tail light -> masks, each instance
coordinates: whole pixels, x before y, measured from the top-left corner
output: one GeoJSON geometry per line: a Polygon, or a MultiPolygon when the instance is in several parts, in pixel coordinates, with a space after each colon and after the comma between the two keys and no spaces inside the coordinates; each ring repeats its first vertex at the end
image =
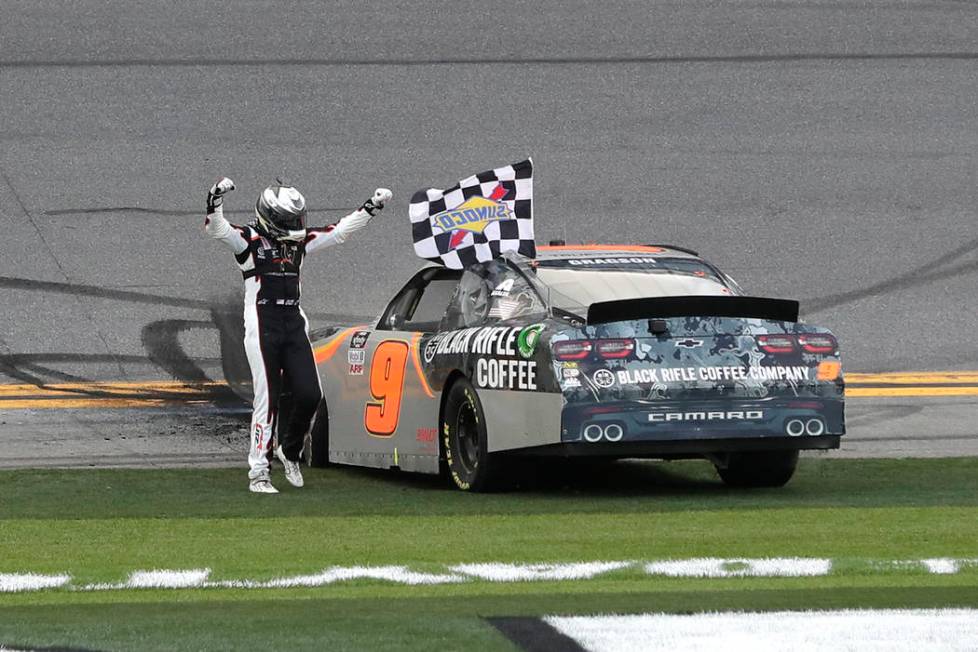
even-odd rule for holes
{"type": "Polygon", "coordinates": [[[797,350],[797,346],[795,337],[791,335],[775,334],[769,334],[767,335],[757,335],[757,342],[762,351],[769,353],[791,353],[797,350]]]}
{"type": "Polygon", "coordinates": [[[835,337],[827,334],[800,334],[797,339],[799,344],[804,351],[812,353],[832,353],[836,350],[837,344],[835,337]]]}
{"type": "Polygon", "coordinates": [[[596,341],[596,348],[600,357],[607,359],[620,359],[625,358],[631,355],[635,349],[635,341],[632,339],[605,339],[596,341]]]}
{"type": "Polygon", "coordinates": [[[553,344],[553,352],[556,359],[561,361],[580,360],[587,358],[593,350],[591,341],[587,340],[565,340],[553,344]]]}

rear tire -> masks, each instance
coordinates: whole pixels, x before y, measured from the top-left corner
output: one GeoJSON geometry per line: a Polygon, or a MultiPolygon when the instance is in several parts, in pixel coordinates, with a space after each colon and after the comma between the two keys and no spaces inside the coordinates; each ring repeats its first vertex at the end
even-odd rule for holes
{"type": "Polygon", "coordinates": [[[306,443],[304,457],[310,466],[320,468],[329,466],[329,422],[327,406],[325,400],[322,400],[314,416],[311,428],[306,443]]]}
{"type": "Polygon", "coordinates": [[[768,451],[737,453],[730,454],[726,467],[716,466],[717,472],[726,485],[739,488],[781,487],[786,484],[794,474],[800,453],[796,450],[792,451],[768,451]]]}
{"type": "Polygon", "coordinates": [[[502,461],[500,457],[489,453],[486,424],[480,400],[472,383],[467,378],[459,378],[450,388],[446,397],[441,430],[442,447],[449,476],[455,487],[463,491],[480,492],[490,491],[497,488],[502,461]]]}

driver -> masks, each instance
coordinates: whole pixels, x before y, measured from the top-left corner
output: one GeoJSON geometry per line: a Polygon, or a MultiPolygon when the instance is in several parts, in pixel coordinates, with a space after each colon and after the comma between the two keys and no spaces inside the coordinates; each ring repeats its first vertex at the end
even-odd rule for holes
{"type": "Polygon", "coordinates": [[[245,348],[252,374],[254,397],[250,434],[249,465],[249,489],[256,493],[278,493],[270,480],[268,453],[277,417],[278,400],[284,378],[293,390],[293,406],[287,422],[278,430],[281,440],[274,453],[284,465],[286,478],[295,488],[304,486],[299,463],[305,435],[322,396],[321,386],[308,333],[308,321],[299,304],[301,266],[306,255],[329,246],[342,243],[354,232],[364,227],[392,196],[391,190],[380,188],[357,210],[342,218],[338,223],[320,228],[306,228],[306,206],[304,197],[294,187],[280,179],[262,192],[257,201],[254,221],[246,226],[231,225],[223,215],[223,196],[235,188],[233,181],[222,177],[208,192],[205,230],[208,235],[225,243],[232,251],[244,277],[245,291],[244,308],[245,348]]]}

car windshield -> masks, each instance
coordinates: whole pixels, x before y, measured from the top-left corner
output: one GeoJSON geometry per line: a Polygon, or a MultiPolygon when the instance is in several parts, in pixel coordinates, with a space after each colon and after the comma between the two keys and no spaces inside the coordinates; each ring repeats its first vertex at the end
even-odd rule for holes
{"type": "Polygon", "coordinates": [[[606,257],[563,258],[529,261],[519,266],[535,277],[539,290],[550,307],[584,315],[591,304],[598,302],[653,297],[696,295],[728,295],[733,293],[714,268],[697,259],[610,254],[606,257]]]}

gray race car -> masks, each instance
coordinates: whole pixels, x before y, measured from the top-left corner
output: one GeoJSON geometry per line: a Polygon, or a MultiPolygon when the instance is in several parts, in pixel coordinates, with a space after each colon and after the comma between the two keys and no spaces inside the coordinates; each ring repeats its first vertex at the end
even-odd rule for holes
{"type": "Polygon", "coordinates": [[[515,456],[630,458],[706,458],[713,462],[725,483],[735,486],[781,486],[791,478],[801,449],[836,449],[844,432],[844,384],[837,340],[827,329],[798,322],[798,302],[746,296],[731,278],[690,250],[662,245],[561,245],[539,248],[537,258],[509,255],[459,271],[431,265],[414,274],[373,324],[326,327],[313,332],[315,355],[326,394],[310,435],[309,456],[314,466],[335,463],[432,473],[447,472],[460,490],[477,491],[494,488],[515,456]]]}

